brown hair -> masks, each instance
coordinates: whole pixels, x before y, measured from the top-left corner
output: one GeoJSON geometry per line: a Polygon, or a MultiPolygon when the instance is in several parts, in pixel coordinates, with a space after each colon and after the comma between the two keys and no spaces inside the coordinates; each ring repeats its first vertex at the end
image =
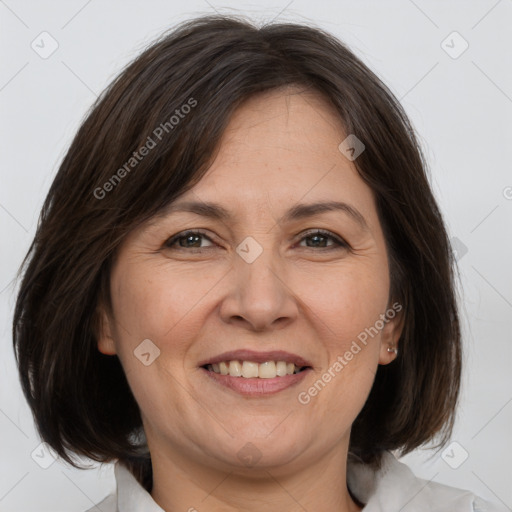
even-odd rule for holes
{"type": "Polygon", "coordinates": [[[13,341],[23,389],[41,436],[64,460],[76,465],[67,452],[78,453],[99,461],[121,460],[149,491],[152,484],[151,459],[140,455],[133,436],[142,426],[140,413],[117,357],[104,355],[97,350],[97,307],[100,302],[110,309],[109,275],[116,249],[129,232],[159,212],[174,199],[197,183],[214,159],[220,140],[232,112],[250,97],[264,91],[296,85],[317,91],[333,105],[348,134],[354,134],[365,144],[365,150],[354,162],[358,172],[375,193],[378,214],[385,234],[390,263],[391,297],[403,305],[404,324],[397,361],[379,367],[371,393],[352,427],[349,452],[378,467],[383,450],[399,449],[403,455],[438,436],[445,445],[453,429],[461,372],[461,343],[454,282],[454,261],[442,218],[428,183],[425,160],[405,112],[388,88],[339,40],[319,29],[290,23],[255,26],[240,17],[208,16],[188,21],[162,37],[129,64],[96,101],[73,140],[44,202],[36,235],[20,270],[24,270],[13,319],[13,341]],[[134,156],[155,137],[159,126],[163,140],[140,159],[134,156]]]}

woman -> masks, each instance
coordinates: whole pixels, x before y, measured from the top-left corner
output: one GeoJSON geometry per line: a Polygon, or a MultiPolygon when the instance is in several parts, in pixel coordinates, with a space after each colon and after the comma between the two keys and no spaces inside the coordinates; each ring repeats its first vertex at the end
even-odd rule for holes
{"type": "Polygon", "coordinates": [[[41,437],[68,463],[76,453],[103,462],[116,461],[117,492],[90,510],[119,511],[231,510],[444,511],[499,510],[470,492],[418,479],[396,457],[436,439],[442,447],[452,434],[461,370],[460,328],[454,293],[453,260],[443,221],[427,181],[424,161],[413,131],[399,103],[377,77],[341,43],[321,30],[293,24],[272,24],[259,29],[242,19],[216,16],[188,21],[155,43],[124,70],[97,101],[75,137],[47,197],[36,236],[28,254],[14,317],[14,340],[22,384],[41,437]]]}

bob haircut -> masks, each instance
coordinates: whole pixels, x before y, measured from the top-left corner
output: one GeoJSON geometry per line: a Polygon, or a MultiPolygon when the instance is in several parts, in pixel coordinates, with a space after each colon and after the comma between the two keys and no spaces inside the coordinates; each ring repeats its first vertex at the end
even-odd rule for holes
{"type": "Polygon", "coordinates": [[[360,176],[373,191],[388,250],[391,298],[403,306],[403,327],[398,358],[390,365],[379,365],[371,392],[352,426],[349,453],[378,468],[383,450],[400,450],[401,456],[438,437],[444,446],[452,433],[460,386],[462,350],[455,286],[455,262],[441,215],[428,182],[427,165],[413,129],[401,105],[379,78],[341,42],[321,29],[292,23],[271,23],[258,27],[241,17],[214,15],[191,19],[161,37],[130,63],[99,97],[86,116],[62,162],[43,205],[35,237],[19,271],[23,274],[13,318],[13,340],[22,386],[40,435],[66,462],[80,468],[72,453],[101,462],[120,460],[149,492],[152,487],[151,458],[142,454],[134,436],[142,427],[140,412],[117,356],[102,355],[97,348],[100,303],[110,312],[110,270],[118,248],[128,233],[161,212],[175,199],[197,183],[215,159],[221,137],[232,113],[248,99],[265,91],[298,87],[320,93],[337,113],[347,134],[354,134],[365,144],[365,151],[353,162],[360,176]]]}

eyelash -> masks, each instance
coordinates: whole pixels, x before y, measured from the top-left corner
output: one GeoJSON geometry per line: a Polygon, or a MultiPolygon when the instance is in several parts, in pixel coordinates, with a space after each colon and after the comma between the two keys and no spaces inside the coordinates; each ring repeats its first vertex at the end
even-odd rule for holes
{"type": "MultiPolygon", "coordinates": [[[[344,249],[348,248],[349,246],[344,240],[328,231],[320,229],[316,229],[305,233],[299,241],[299,243],[305,239],[310,238],[316,235],[320,235],[326,238],[329,238],[334,241],[335,245],[333,246],[320,248],[320,250],[326,251],[344,249]]],[[[164,247],[167,248],[172,249],[174,244],[181,238],[185,238],[191,235],[201,235],[214,244],[213,240],[201,231],[195,230],[189,230],[177,234],[171,237],[164,243],[164,247]]],[[[212,247],[200,248],[189,247],[191,248],[181,247],[177,250],[183,250],[192,249],[192,253],[200,253],[211,248],[212,247]]],[[[307,247],[305,248],[315,250],[315,247],[307,247]]]]}

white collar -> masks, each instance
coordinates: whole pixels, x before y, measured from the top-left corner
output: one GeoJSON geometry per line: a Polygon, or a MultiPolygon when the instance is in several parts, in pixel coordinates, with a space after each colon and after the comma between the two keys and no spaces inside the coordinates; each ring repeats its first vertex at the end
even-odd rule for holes
{"type": "MultiPolygon", "coordinates": [[[[504,510],[477,497],[469,491],[417,478],[407,465],[398,461],[393,453],[384,451],[380,470],[375,471],[370,466],[349,460],[347,466],[347,484],[353,495],[365,505],[364,512],[386,512],[399,510],[405,512],[494,512],[504,510]]],[[[89,512],[97,511],[98,507],[103,512],[165,512],[153,499],[149,493],[141,486],[125,466],[116,461],[114,470],[117,486],[117,497],[109,496],[89,512]]]]}
{"type": "Polygon", "coordinates": [[[151,496],[139,483],[128,469],[117,461],[114,470],[117,486],[118,503],[116,512],[166,512],[159,506],[158,506],[151,496]]]}
{"type": "Polygon", "coordinates": [[[434,510],[438,512],[474,512],[473,504],[475,497],[470,491],[447,486],[436,482],[428,481],[416,477],[407,465],[397,460],[392,452],[384,452],[382,456],[382,464],[380,469],[376,471],[367,465],[349,461],[347,468],[347,484],[351,491],[361,502],[366,504],[363,512],[382,512],[391,511],[412,512],[430,512],[434,510]]]}

